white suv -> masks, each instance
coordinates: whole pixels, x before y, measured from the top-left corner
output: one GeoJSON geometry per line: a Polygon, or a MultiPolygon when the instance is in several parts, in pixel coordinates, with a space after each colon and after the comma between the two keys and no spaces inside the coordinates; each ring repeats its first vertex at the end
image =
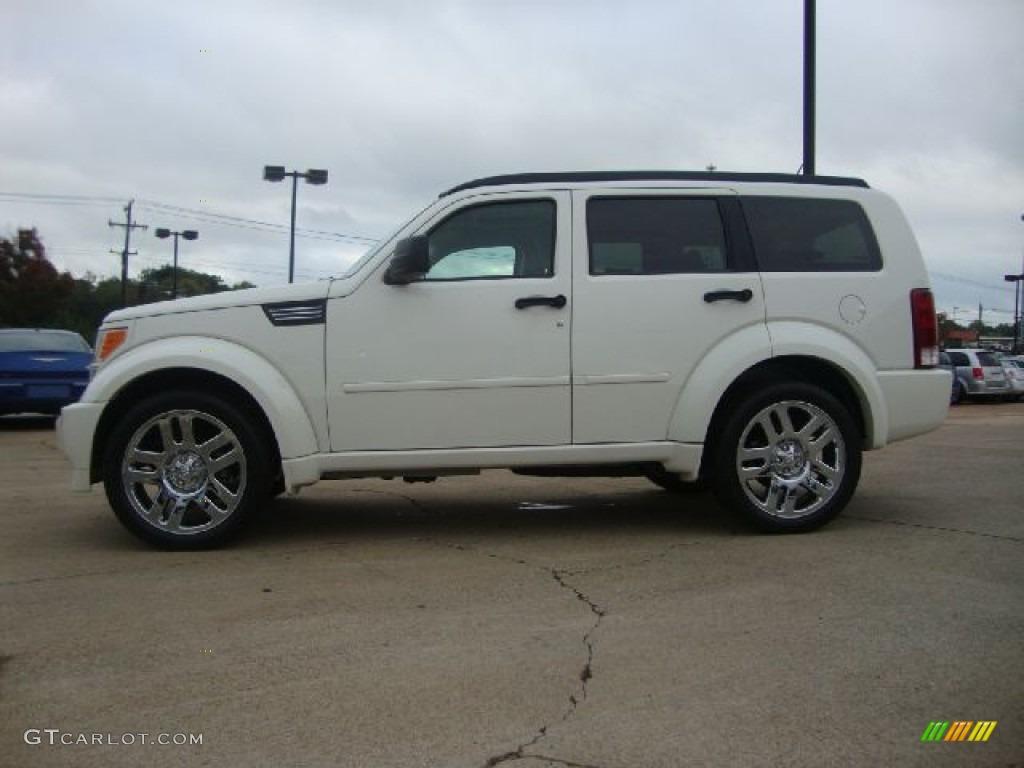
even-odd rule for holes
{"type": "Polygon", "coordinates": [[[203,548],[224,542],[270,495],[329,478],[396,476],[417,479],[503,467],[526,473],[645,474],[670,490],[708,483],[723,504],[764,530],[804,531],[826,523],[847,504],[859,480],[862,452],[935,429],[946,417],[951,374],[939,368],[933,299],[918,246],[895,202],[858,179],[761,174],[643,172],[516,175],[475,180],[448,191],[338,279],[193,298],[114,311],[100,327],[93,380],[79,402],[64,409],[57,428],[78,491],[102,481],[117,517],[136,534],[159,547],[203,548]]]}

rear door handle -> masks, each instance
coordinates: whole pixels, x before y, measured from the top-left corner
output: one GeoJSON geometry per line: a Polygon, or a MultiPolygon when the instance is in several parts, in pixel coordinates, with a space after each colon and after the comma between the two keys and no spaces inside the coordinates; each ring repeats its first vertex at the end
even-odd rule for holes
{"type": "Polygon", "coordinates": [[[711,291],[704,294],[704,301],[708,303],[712,303],[725,300],[731,300],[746,303],[752,299],[754,292],[750,289],[743,289],[741,290],[723,290],[711,291]]]}
{"type": "Polygon", "coordinates": [[[537,306],[547,306],[558,309],[564,308],[567,303],[567,298],[560,294],[552,297],[540,296],[523,297],[515,300],[515,305],[516,309],[524,309],[537,306]]]}

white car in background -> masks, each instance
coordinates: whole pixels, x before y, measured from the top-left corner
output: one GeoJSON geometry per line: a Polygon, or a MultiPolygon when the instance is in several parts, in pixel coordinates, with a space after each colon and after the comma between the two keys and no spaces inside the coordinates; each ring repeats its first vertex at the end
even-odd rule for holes
{"type": "Polygon", "coordinates": [[[857,179],[760,174],[665,172],[506,175],[473,181],[448,190],[339,279],[205,296],[115,311],[101,324],[93,378],[80,403],[64,409],[57,429],[79,491],[102,481],[116,516],[138,537],[165,548],[204,548],[225,542],[273,494],[328,478],[429,477],[507,467],[522,473],[644,474],[670,490],[706,482],[728,508],[765,531],[805,531],[824,524],[843,510],[859,482],[862,452],[930,431],[947,417],[950,372],[935,369],[939,356],[933,299],[919,248],[902,213],[890,198],[857,179]]]}
{"type": "Polygon", "coordinates": [[[1020,400],[1024,395],[1024,358],[1017,356],[1015,357],[1004,357],[1000,361],[1005,373],[1006,379],[1010,388],[1010,393],[1015,399],[1020,400]]]}

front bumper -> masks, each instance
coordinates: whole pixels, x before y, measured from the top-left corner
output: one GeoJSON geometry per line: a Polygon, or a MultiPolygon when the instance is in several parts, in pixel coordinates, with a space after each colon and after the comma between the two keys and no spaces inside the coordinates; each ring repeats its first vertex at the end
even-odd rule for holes
{"type": "Polygon", "coordinates": [[[76,491],[89,491],[92,485],[91,478],[91,463],[95,431],[105,404],[88,402],[72,404],[63,408],[56,424],[56,434],[58,445],[72,465],[71,488],[76,491]]]}

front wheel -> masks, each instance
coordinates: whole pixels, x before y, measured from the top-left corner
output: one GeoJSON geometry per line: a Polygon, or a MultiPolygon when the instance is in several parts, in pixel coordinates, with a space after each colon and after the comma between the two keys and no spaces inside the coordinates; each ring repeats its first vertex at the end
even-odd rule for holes
{"type": "Polygon", "coordinates": [[[859,481],[861,458],[858,430],[846,407],[829,393],[815,386],[799,383],[777,383],[743,401],[727,420],[717,440],[713,454],[712,482],[716,494],[722,503],[759,529],[772,532],[801,532],[817,528],[834,518],[847,504],[859,481]]]}
{"type": "Polygon", "coordinates": [[[132,533],[149,543],[165,549],[198,549],[216,547],[235,535],[254,509],[266,500],[272,475],[267,447],[250,414],[213,395],[192,390],[156,394],[125,413],[108,441],[103,470],[106,495],[117,517],[132,533]]]}

